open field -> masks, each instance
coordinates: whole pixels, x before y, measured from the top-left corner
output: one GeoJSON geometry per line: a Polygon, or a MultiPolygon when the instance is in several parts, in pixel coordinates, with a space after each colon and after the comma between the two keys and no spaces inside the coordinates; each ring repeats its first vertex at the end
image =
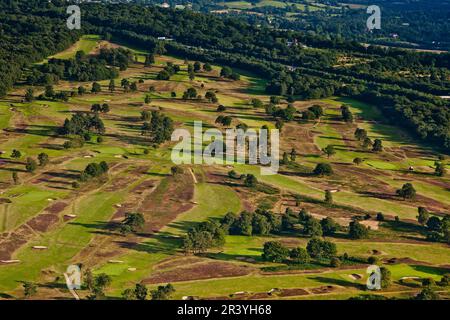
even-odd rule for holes
{"type": "MultiPolygon", "coordinates": [[[[400,283],[402,277],[439,278],[449,272],[450,248],[447,244],[427,242],[425,228],[417,223],[417,208],[422,205],[439,218],[450,212],[450,178],[433,175],[438,154],[434,149],[416,143],[414,138],[390,125],[384,124],[376,107],[355,100],[339,98],[293,102],[296,112],[294,121],[286,122],[281,132],[281,154],[295,149],[298,157],[289,164],[282,164],[278,175],[262,176],[259,166],[243,164],[221,165],[184,165],[182,174],[171,175],[173,142],[164,142],[157,148],[141,132],[141,112],[159,110],[173,120],[176,128],[193,129],[193,121],[202,121],[204,128],[226,129],[215,122],[219,114],[233,117],[231,128],[244,122],[249,128],[274,127],[275,120],[261,108],[253,108],[251,100],[258,97],[266,105],[270,98],[264,93],[265,81],[242,71],[240,80],[234,81],[220,77],[221,66],[213,66],[212,71],[199,71],[191,81],[183,58],[160,55],[152,66],[144,66],[146,51],[132,49],[137,58],[116,80],[116,91],[108,91],[109,80],[99,81],[103,91],[70,97],[67,102],[38,100],[23,103],[25,87],[19,86],[0,102],[0,128],[5,135],[0,141],[0,262],[0,298],[23,297],[21,282],[32,281],[39,285],[37,298],[72,298],[64,284],[62,274],[70,264],[81,264],[96,274],[107,273],[113,280],[105,295],[119,299],[123,290],[141,282],[151,288],[171,282],[176,290],[174,297],[269,299],[293,298],[310,299],[344,299],[367,292],[365,288],[367,262],[335,267],[323,266],[310,270],[273,270],[283,264],[263,261],[261,255],[264,242],[277,240],[290,248],[305,247],[310,238],[295,232],[266,236],[225,235],[225,245],[196,255],[185,255],[181,247],[183,236],[200,222],[220,219],[230,212],[252,211],[267,202],[274,213],[283,214],[288,207],[296,213],[302,208],[319,217],[332,217],[346,228],[353,217],[366,217],[364,222],[377,228],[370,230],[368,239],[350,240],[344,232],[326,238],[337,244],[338,255],[348,254],[366,260],[376,252],[392,274],[393,287],[381,293],[398,297],[411,295],[420,290],[400,283]],[[111,111],[101,115],[106,131],[100,143],[95,133],[79,148],[66,149],[62,145],[69,139],[56,133],[67,118],[78,112],[91,113],[90,108],[95,103],[108,103],[111,111]],[[107,176],[73,187],[88,163],[106,161],[110,169],[107,176]],[[141,212],[146,219],[142,232],[122,235],[117,227],[128,212],[141,212]],[[354,137],[355,128],[366,128],[370,139],[383,139],[384,152],[366,151],[354,137]],[[238,174],[252,174],[267,187],[263,190],[246,187],[241,180],[228,178],[227,172],[234,169],[238,174]],[[42,152],[48,153],[51,162],[31,173],[25,169],[27,156],[35,158],[42,152]],[[298,113],[313,105],[321,105],[325,112],[319,121],[303,121],[298,113]],[[183,93],[192,86],[203,98],[208,91],[216,92],[219,102],[213,104],[205,99],[182,100],[183,93]],[[157,75],[168,62],[180,65],[180,71],[168,81],[157,80],[157,75]],[[418,192],[415,199],[405,200],[395,195],[405,182],[411,182],[418,192]],[[318,163],[329,163],[335,172],[330,176],[320,177],[310,173],[318,163]],[[348,104],[356,119],[352,124],[344,124],[339,116],[341,104],[348,104]],[[138,82],[136,91],[125,92],[120,85],[122,79],[138,82]],[[335,190],[333,205],[324,203],[325,190],[335,190]],[[328,158],[321,150],[330,144],[337,152],[328,158]],[[375,218],[380,211],[385,215],[385,221],[378,223],[375,218]],[[21,158],[10,157],[14,149],[21,151],[21,158]],[[353,162],[356,156],[364,160],[358,167],[353,162]],[[224,104],[226,111],[217,112],[217,104],[224,104]],[[275,295],[266,295],[274,287],[280,289],[275,295]],[[17,172],[19,181],[14,183],[12,174],[17,172]],[[143,103],[148,94],[152,102],[143,103]],[[36,250],[35,246],[44,246],[46,250],[36,250]],[[353,274],[362,275],[359,279],[351,278],[353,274]],[[295,203],[295,197],[301,197],[300,203],[295,203]]],[[[88,54],[103,46],[119,47],[92,35],[84,37],[71,48],[53,57],[70,60],[80,49],[88,54]]],[[[72,91],[83,85],[89,89],[92,83],[60,81],[53,89],[72,91]]],[[[246,2],[226,2],[231,7],[246,6],[246,2]]],[[[264,1],[257,4],[284,5],[277,1],[264,1]]],[[[45,90],[41,87],[35,87],[36,96],[45,90]]],[[[80,296],[86,297],[90,292],[81,289],[80,296]]],[[[288,103],[283,99],[279,106],[286,107],[288,103]]]]}

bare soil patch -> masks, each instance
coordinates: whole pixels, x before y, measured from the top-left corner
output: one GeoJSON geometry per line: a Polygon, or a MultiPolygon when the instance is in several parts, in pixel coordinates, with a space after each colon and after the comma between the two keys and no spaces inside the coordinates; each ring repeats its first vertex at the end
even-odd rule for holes
{"type": "Polygon", "coordinates": [[[47,231],[52,225],[57,223],[59,220],[59,218],[57,214],[40,214],[29,221],[28,224],[32,229],[36,231],[43,232],[47,231]]]}
{"type": "Polygon", "coordinates": [[[324,294],[332,292],[336,290],[337,288],[333,286],[323,286],[321,287],[310,289],[311,292],[315,294],[324,294]]]}
{"type": "Polygon", "coordinates": [[[210,262],[208,263],[196,264],[182,268],[178,268],[164,272],[157,273],[144,280],[143,283],[148,284],[153,284],[173,282],[187,281],[205,279],[243,276],[249,274],[255,269],[247,266],[241,266],[236,264],[223,262],[210,262]]]}
{"type": "Polygon", "coordinates": [[[182,258],[177,257],[173,258],[170,258],[162,261],[156,265],[154,267],[155,270],[161,270],[174,268],[178,267],[182,267],[187,265],[191,265],[197,263],[202,263],[209,260],[196,257],[188,257],[182,258]]]}
{"type": "Polygon", "coordinates": [[[156,232],[173,220],[181,213],[190,210],[193,206],[192,201],[194,194],[194,184],[192,176],[188,171],[181,176],[173,177],[167,177],[165,182],[160,183],[156,190],[144,199],[137,211],[144,214],[146,220],[145,231],[149,233],[156,232]]]}
{"type": "Polygon", "coordinates": [[[280,294],[279,292],[278,296],[282,297],[301,296],[310,294],[306,291],[306,290],[298,288],[293,288],[295,289],[281,289],[280,294]]]}

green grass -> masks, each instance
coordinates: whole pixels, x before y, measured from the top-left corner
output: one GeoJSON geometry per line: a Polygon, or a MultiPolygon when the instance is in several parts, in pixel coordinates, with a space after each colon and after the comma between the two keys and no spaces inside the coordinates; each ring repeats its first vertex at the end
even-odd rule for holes
{"type": "Polygon", "coordinates": [[[450,248],[449,248],[442,244],[431,243],[427,244],[394,243],[382,242],[367,242],[363,241],[351,242],[345,242],[337,241],[338,252],[342,254],[342,253],[346,252],[350,255],[363,256],[367,257],[371,256],[372,250],[377,250],[383,253],[379,258],[392,257],[402,258],[407,257],[419,261],[423,261],[438,265],[448,263],[448,257],[450,253],[450,248]]]}
{"type": "Polygon", "coordinates": [[[77,42],[70,48],[66,50],[51,57],[49,58],[64,59],[70,59],[75,57],[76,52],[81,51],[82,51],[86,54],[88,54],[93,51],[93,50],[97,44],[100,40],[100,36],[98,35],[85,35],[77,42]]]}
{"type": "Polygon", "coordinates": [[[10,204],[4,204],[0,205],[0,232],[8,231],[20,225],[41,211],[52,203],[47,199],[58,199],[67,194],[67,192],[50,190],[41,188],[34,186],[19,186],[9,190],[1,196],[8,197],[13,202],[10,204]]]}
{"type": "Polygon", "coordinates": [[[133,285],[141,279],[148,277],[151,273],[152,266],[166,258],[177,253],[180,243],[177,239],[168,237],[181,236],[196,222],[201,222],[211,218],[217,218],[223,216],[230,211],[236,212],[240,210],[241,205],[239,199],[231,189],[224,186],[200,183],[196,185],[194,200],[199,203],[192,210],[182,213],[172,222],[159,233],[155,238],[140,245],[138,250],[130,252],[117,258],[125,263],[118,265],[114,265],[106,264],[96,269],[96,273],[104,272],[113,276],[113,283],[110,294],[118,297],[124,289],[133,285]],[[132,267],[138,270],[132,273],[127,270],[132,267]]]}
{"type": "Polygon", "coordinates": [[[13,257],[22,261],[20,264],[0,267],[0,291],[10,291],[17,287],[19,281],[35,281],[44,269],[51,267],[55,267],[61,272],[65,270],[69,264],[69,260],[73,258],[80,250],[87,246],[97,228],[98,222],[107,221],[114,211],[113,205],[121,202],[125,192],[98,192],[81,200],[76,206],[73,213],[78,215],[77,218],[57,229],[46,233],[42,235],[35,240],[19,250],[13,257]],[[48,249],[44,251],[37,251],[32,249],[32,245],[41,245],[48,246],[48,249]]]}

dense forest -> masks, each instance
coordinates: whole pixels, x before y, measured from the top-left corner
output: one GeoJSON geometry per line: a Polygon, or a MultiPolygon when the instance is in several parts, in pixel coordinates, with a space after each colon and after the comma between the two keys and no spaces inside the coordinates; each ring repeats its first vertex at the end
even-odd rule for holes
{"type": "Polygon", "coordinates": [[[366,0],[354,0],[346,1],[322,0],[317,1],[297,0],[270,2],[264,2],[260,0],[249,0],[237,3],[231,0],[195,0],[191,1],[175,0],[170,1],[156,0],[135,0],[141,3],[159,4],[166,2],[172,5],[192,3],[192,9],[204,12],[213,12],[235,7],[239,9],[227,13],[253,23],[266,25],[276,28],[299,30],[322,35],[366,42],[393,45],[399,47],[419,47],[433,49],[450,49],[450,42],[448,38],[450,31],[450,0],[418,0],[414,1],[404,0],[397,1],[385,0],[372,1],[366,0]],[[372,4],[380,6],[382,14],[382,29],[367,33],[366,26],[367,14],[365,9],[372,4]],[[243,3],[249,3],[246,7],[243,3]]]}
{"type": "MultiPolygon", "coordinates": [[[[177,10],[117,4],[83,4],[83,33],[104,34],[118,42],[123,42],[150,50],[157,54],[166,52],[183,57],[245,69],[256,73],[270,81],[266,91],[271,94],[282,95],[290,99],[311,99],[336,95],[356,97],[380,106],[387,120],[404,126],[420,137],[450,150],[450,103],[436,96],[450,94],[450,54],[421,53],[361,45],[357,42],[300,32],[277,30],[249,24],[241,20],[197,13],[187,10],[177,10]],[[158,41],[157,37],[170,37],[175,41],[158,41]]],[[[14,5],[1,4],[2,13],[12,26],[14,20],[27,19],[35,22],[21,35],[20,40],[30,45],[24,54],[14,41],[12,34],[4,39],[10,49],[4,52],[2,46],[1,59],[12,63],[2,65],[3,93],[13,82],[18,80],[17,70],[26,66],[26,61],[36,61],[62,47],[66,47],[79,37],[79,33],[64,30],[66,13],[62,3],[33,0],[25,3],[13,1],[14,5]],[[41,52],[43,32],[55,31],[47,36],[64,38],[58,48],[53,43],[41,52]]],[[[17,27],[12,32],[2,26],[5,34],[17,32],[17,27]]]]}

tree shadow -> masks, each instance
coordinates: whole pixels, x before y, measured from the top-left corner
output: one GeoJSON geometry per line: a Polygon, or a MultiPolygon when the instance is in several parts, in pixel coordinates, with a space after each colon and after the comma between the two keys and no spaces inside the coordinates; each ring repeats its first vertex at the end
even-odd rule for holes
{"type": "Polygon", "coordinates": [[[354,288],[360,290],[365,290],[366,286],[364,285],[341,279],[337,279],[328,277],[319,276],[315,276],[313,277],[307,277],[308,279],[320,282],[327,285],[335,285],[345,287],[349,287],[354,288]]]}

